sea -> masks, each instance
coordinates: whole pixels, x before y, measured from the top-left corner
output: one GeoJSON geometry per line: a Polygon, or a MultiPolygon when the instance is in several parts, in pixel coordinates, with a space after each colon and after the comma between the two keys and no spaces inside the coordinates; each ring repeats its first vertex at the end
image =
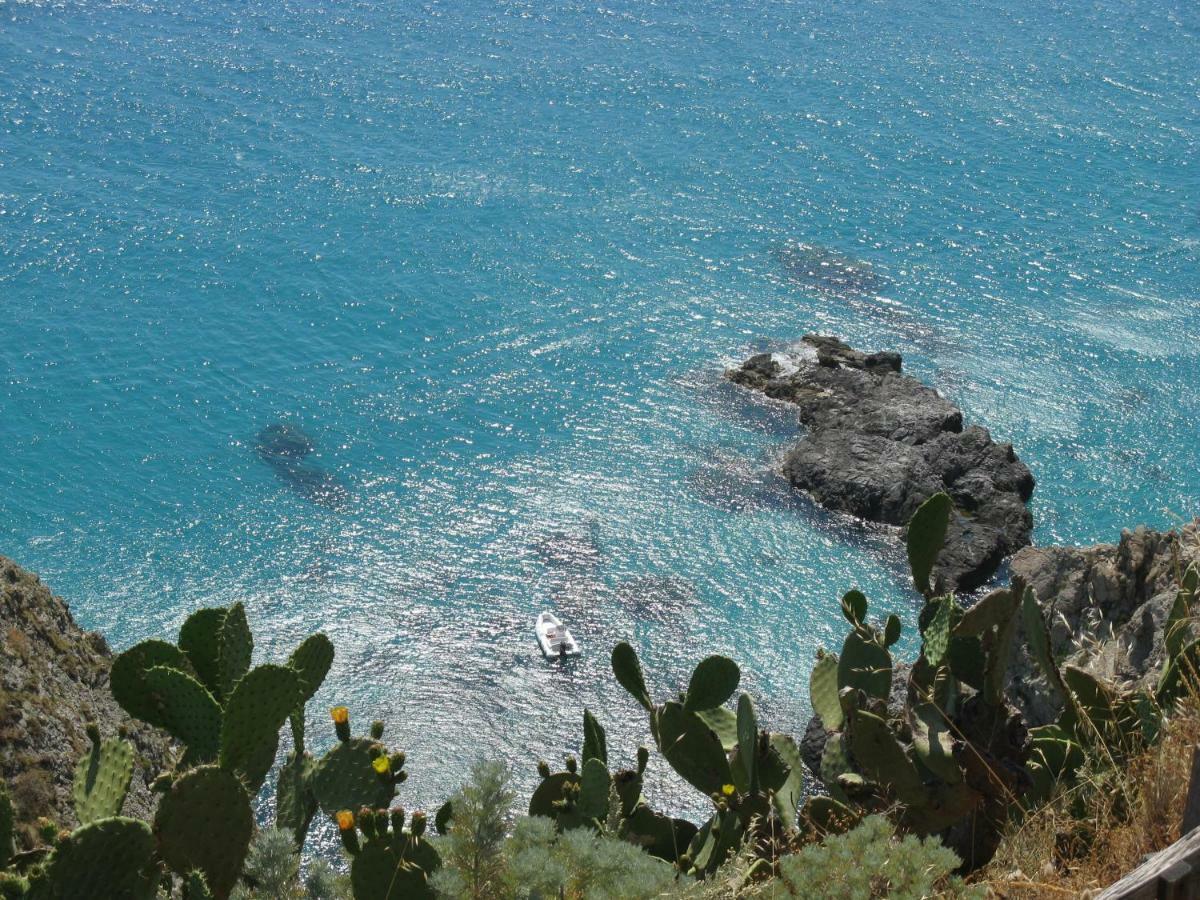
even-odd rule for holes
{"type": "MultiPolygon", "coordinates": [[[[753,353],[787,347],[809,331],[838,335],[860,349],[901,351],[907,367],[1016,449],[1038,479],[1032,503],[1037,544],[1114,542],[1124,526],[1170,527],[1200,512],[1200,5],[1168,0],[824,0],[328,0],[0,2],[0,552],[34,570],[118,651],[148,637],[173,637],[190,610],[245,603],[260,660],[282,660],[306,634],[322,629],[338,647],[331,674],[309,708],[311,746],[333,742],[327,707],[348,704],[356,732],[380,718],[411,772],[397,803],[435,809],[483,758],[509,762],[522,797],[537,783],[536,763],[579,751],[585,706],[606,726],[613,766],[627,765],[650,736],[646,715],[612,679],[608,654],[620,639],[638,648],[655,699],[672,697],[707,653],[733,656],[766,726],[800,735],[809,716],[808,677],[818,647],[838,647],[846,629],[836,598],[853,586],[906,623],[899,654],[912,653],[917,605],[895,531],[820,510],[777,476],[781,453],[801,434],[794,413],[729,386],[722,372],[753,353]],[[548,609],[567,621],[584,651],[576,661],[545,662],[533,640],[533,618],[548,609]],[[311,451],[295,459],[262,452],[282,433],[311,451]]],[[[657,805],[694,812],[707,803],[654,758],[646,791],[657,805]]],[[[324,825],[313,846],[337,844],[324,825]]]]}

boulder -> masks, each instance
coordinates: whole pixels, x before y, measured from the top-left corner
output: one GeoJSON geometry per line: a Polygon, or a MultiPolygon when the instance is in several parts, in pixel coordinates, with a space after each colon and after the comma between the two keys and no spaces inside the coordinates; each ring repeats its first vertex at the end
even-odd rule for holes
{"type": "Polygon", "coordinates": [[[727,374],[730,380],[796,406],[808,433],[787,453],[782,470],[792,485],[809,493],[821,505],[875,522],[903,526],[929,496],[945,490],[955,501],[955,511],[934,574],[943,590],[970,591],[989,580],[1004,558],[1030,543],[1032,520],[1027,504],[1034,487],[1034,477],[1007,443],[994,443],[986,427],[964,426],[962,412],[933,389],[903,372],[899,353],[860,353],[834,337],[807,335],[797,348],[783,353],[758,354],[727,374]]]}

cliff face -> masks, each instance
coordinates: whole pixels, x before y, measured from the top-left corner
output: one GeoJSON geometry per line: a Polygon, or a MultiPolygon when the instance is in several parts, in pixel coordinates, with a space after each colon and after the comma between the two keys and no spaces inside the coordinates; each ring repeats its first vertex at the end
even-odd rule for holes
{"type": "Polygon", "coordinates": [[[17,810],[21,840],[29,846],[34,821],[46,816],[69,828],[76,824],[71,798],[74,765],[91,745],[84,728],[88,720],[96,721],[104,737],[113,736],[121,725],[127,726],[136,751],[135,771],[124,814],[149,819],[154,807],[147,783],[168,766],[170,743],[163,735],[130,720],[109,693],[108,678],[112,655],[102,635],[80,629],[61,599],[54,596],[38,577],[0,555],[0,776],[5,779],[17,810]]]}
{"type": "MultiPolygon", "coordinates": [[[[1179,588],[1180,575],[1193,563],[1200,564],[1200,519],[1173,530],[1160,532],[1143,527],[1122,531],[1118,543],[1081,547],[1025,547],[1012,558],[1011,574],[1022,577],[1033,588],[1049,620],[1053,649],[1060,662],[1083,668],[1107,681],[1154,688],[1165,662],[1164,625],[1179,588]]],[[[1063,706],[1030,657],[1022,634],[1015,643],[1010,695],[1033,725],[1054,720],[1063,706]]]]}

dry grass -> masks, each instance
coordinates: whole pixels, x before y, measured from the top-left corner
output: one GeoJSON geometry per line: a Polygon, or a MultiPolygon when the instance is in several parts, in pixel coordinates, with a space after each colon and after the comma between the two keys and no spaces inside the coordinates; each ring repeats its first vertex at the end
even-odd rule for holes
{"type": "Polygon", "coordinates": [[[1200,697],[1189,697],[1169,722],[1163,740],[1118,772],[1085,778],[1079,787],[1063,794],[1019,823],[1003,842],[992,862],[971,880],[987,885],[991,896],[1019,900],[1026,898],[1079,897],[1097,893],[1140,865],[1146,855],[1162,849],[1178,839],[1186,793],[1188,789],[1193,748],[1200,744],[1200,697]]]}

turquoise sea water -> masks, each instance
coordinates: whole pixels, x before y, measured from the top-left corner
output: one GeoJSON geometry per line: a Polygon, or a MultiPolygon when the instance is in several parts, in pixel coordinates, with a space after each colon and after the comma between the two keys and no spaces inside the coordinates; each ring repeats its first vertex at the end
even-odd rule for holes
{"type": "MultiPolygon", "coordinates": [[[[0,551],[36,570],[117,647],[174,630],[195,605],[245,601],[263,655],[284,655],[305,632],[326,629],[340,653],[316,709],[346,701],[361,725],[378,716],[408,754],[412,775],[400,798],[411,808],[441,802],[478,754],[512,759],[528,788],[536,762],[578,747],[582,707],[596,710],[619,757],[648,739],[644,716],[607,674],[608,649],[621,637],[639,645],[657,695],[680,686],[700,655],[723,650],[744,662],[744,681],[775,728],[802,729],[813,650],[842,634],[834,598],[853,584],[912,623],[915,610],[894,538],[789,498],[769,476],[774,458],[796,431],[790,416],[721,385],[724,364],[815,329],[906,354],[907,365],[1016,447],[1039,481],[1033,504],[1038,542],[1112,540],[1124,524],[1167,525],[1198,510],[1200,284],[1200,8],[1191,2],[949,3],[680,2],[150,3],[0,3],[0,551]],[[319,497],[255,454],[257,432],[280,420],[302,427],[317,443],[309,471],[337,486],[319,497]],[[872,290],[821,290],[785,266],[791,241],[874,266],[872,290]],[[568,616],[587,654],[563,670],[536,655],[531,620],[545,606],[568,616]]],[[[676,805],[690,802],[656,763],[653,793],[676,805]]]]}

